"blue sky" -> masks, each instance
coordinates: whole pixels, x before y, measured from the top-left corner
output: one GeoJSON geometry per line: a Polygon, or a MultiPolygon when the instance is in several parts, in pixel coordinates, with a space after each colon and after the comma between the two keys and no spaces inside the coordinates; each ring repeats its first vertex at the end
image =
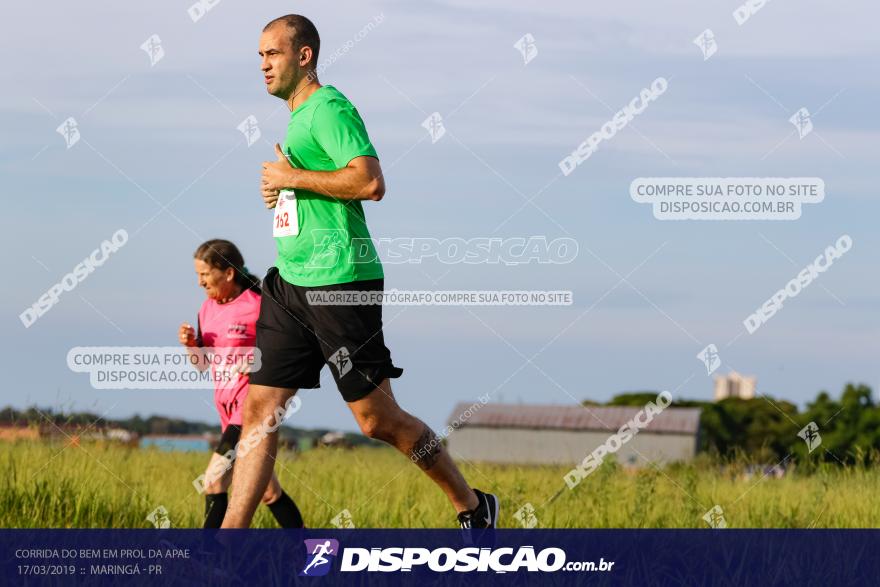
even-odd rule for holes
{"type": "MultiPolygon", "coordinates": [[[[381,14],[379,23],[322,73],[322,83],[335,85],[358,106],[383,163],[389,191],[382,202],[364,204],[373,237],[572,237],[580,243],[576,261],[565,265],[386,265],[386,286],[402,289],[563,289],[575,292],[571,307],[460,308],[418,307],[385,309],[386,342],[405,374],[394,386],[402,405],[440,429],[454,404],[489,393],[492,401],[546,403],[603,400],[625,390],[668,389],[678,397],[709,399],[713,383],[695,356],[707,343],[717,344],[724,366],[757,376],[759,392],[803,403],[823,388],[836,395],[848,380],[877,386],[878,317],[876,159],[878,140],[876,6],[865,1],[837,4],[775,0],[738,26],[732,15],[737,2],[641,2],[599,6],[570,2],[361,2],[330,8],[326,3],[300,2],[295,9],[317,23],[326,58],[381,14]],[[807,206],[797,221],[675,222],[654,220],[649,207],[629,199],[630,181],[653,176],[822,177],[826,186],[825,202],[807,206]],[[842,234],[851,235],[854,248],[753,335],[746,333],[741,321],[842,234]],[[556,164],[660,75],[670,81],[668,91],[566,178],[556,164]],[[815,132],[799,140],[788,118],[802,106],[814,113],[815,132]],[[433,111],[442,114],[448,134],[433,145],[420,123],[433,111]],[[719,51],[706,62],[692,40],[707,27],[714,31],[719,51]],[[526,66],[513,44],[529,32],[539,52],[526,66]]],[[[202,240],[229,237],[240,246],[251,269],[262,274],[275,259],[270,220],[257,190],[260,165],[285,132],[286,108],[263,89],[256,43],[265,22],[290,10],[289,2],[252,5],[222,0],[194,23],[184,2],[16,5],[0,26],[4,96],[2,110],[3,236],[10,276],[1,301],[8,382],[1,403],[87,409],[113,417],[155,413],[214,422],[209,391],[97,391],[65,365],[71,346],[173,346],[178,323],[194,319],[203,295],[196,285],[190,254],[202,240]],[[27,330],[17,315],[120,227],[132,234],[128,244],[27,330]],[[236,126],[250,114],[257,118],[264,139],[249,148],[236,126]],[[68,150],[55,128],[70,115],[77,120],[82,140],[68,150]],[[165,56],[152,67],[140,44],[158,33],[165,56]]],[[[322,390],[307,391],[293,425],[353,429],[355,425],[325,369],[322,390]]]]}

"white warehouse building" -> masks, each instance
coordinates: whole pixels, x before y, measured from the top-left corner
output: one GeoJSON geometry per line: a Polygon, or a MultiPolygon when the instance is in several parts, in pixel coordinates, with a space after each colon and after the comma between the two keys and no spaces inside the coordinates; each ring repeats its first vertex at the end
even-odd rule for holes
{"type": "MultiPolygon", "coordinates": [[[[643,407],[487,404],[483,405],[462,403],[455,406],[448,423],[452,430],[447,439],[447,445],[452,457],[470,461],[495,463],[572,465],[578,463],[642,411],[643,407]],[[461,414],[470,411],[470,416],[463,421],[461,414]]],[[[697,452],[701,409],[668,407],[660,413],[616,452],[617,461],[624,465],[643,465],[650,461],[659,464],[692,459],[697,452]]]]}

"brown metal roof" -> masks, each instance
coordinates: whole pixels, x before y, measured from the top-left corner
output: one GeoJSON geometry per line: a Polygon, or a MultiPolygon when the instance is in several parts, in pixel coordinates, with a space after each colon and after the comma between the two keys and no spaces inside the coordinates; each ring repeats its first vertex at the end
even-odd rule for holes
{"type": "MultiPolygon", "coordinates": [[[[454,428],[470,426],[542,429],[588,430],[615,432],[632,419],[644,407],[556,405],[480,404],[460,403],[455,406],[448,420],[448,424],[454,428]]],[[[682,434],[695,434],[699,428],[700,408],[674,408],[670,407],[657,414],[644,430],[659,433],[682,434]]],[[[639,420],[646,420],[642,415],[639,420]]]]}

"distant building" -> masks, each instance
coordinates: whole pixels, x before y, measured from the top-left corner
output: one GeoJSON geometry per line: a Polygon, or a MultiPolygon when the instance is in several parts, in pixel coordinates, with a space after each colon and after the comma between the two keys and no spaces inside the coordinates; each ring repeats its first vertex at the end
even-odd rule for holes
{"type": "Polygon", "coordinates": [[[319,438],[318,444],[321,446],[350,448],[351,444],[347,439],[345,433],[338,431],[332,431],[326,433],[319,438]]]}
{"type": "Polygon", "coordinates": [[[743,376],[735,371],[731,371],[728,375],[715,376],[714,397],[715,401],[720,401],[724,399],[730,398],[751,399],[755,397],[756,382],[756,378],[743,376]]]}
{"type": "MultiPolygon", "coordinates": [[[[471,404],[461,403],[454,408],[448,423],[453,430],[448,437],[448,447],[452,457],[481,462],[531,464],[577,464],[642,411],[643,407],[617,407],[484,404],[475,411],[471,404]],[[461,414],[468,410],[474,413],[462,422],[461,414]]],[[[666,408],[627,442],[623,443],[614,455],[623,465],[644,465],[648,461],[659,463],[688,460],[694,457],[697,449],[700,414],[700,408],[666,408]]]]}
{"type": "Polygon", "coordinates": [[[109,440],[119,441],[125,443],[131,443],[136,441],[138,437],[137,434],[128,430],[120,428],[108,428],[104,430],[104,437],[109,440]]]}

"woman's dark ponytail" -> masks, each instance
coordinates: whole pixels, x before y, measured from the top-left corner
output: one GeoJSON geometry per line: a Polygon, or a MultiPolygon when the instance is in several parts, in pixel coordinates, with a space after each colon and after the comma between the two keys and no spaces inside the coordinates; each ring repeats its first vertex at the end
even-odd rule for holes
{"type": "Polygon", "coordinates": [[[236,282],[245,290],[251,290],[258,294],[261,294],[261,280],[250,272],[246,266],[243,266],[241,271],[236,271],[236,282]]]}

